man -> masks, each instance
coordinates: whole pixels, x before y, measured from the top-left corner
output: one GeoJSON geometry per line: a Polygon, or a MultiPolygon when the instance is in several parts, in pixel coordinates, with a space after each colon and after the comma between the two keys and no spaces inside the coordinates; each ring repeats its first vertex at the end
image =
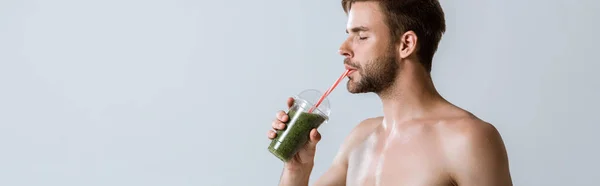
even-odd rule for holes
{"type": "MultiPolygon", "coordinates": [[[[344,11],[348,14],[347,31],[349,35],[340,48],[340,52],[345,58],[345,67],[352,70],[348,76],[348,91],[352,93],[364,93],[373,92],[381,98],[384,116],[366,119],[356,126],[344,141],[330,168],[316,181],[315,185],[331,186],[336,185],[384,185],[400,185],[423,186],[428,185],[491,186],[512,186],[507,155],[501,136],[494,126],[479,119],[470,113],[450,103],[440,96],[434,87],[430,75],[432,59],[445,28],[444,14],[437,0],[342,0],[344,11]]],[[[280,179],[280,185],[290,186],[307,185],[313,165],[316,146],[321,137],[317,130],[313,129],[310,134],[310,140],[295,156],[291,161],[285,163],[283,172],[280,179]]],[[[275,130],[283,130],[289,117],[281,110],[272,125],[275,130]]],[[[273,139],[277,134],[271,129],[268,133],[269,139],[273,139]]],[[[293,101],[290,97],[287,103],[289,108],[293,101]]]]}

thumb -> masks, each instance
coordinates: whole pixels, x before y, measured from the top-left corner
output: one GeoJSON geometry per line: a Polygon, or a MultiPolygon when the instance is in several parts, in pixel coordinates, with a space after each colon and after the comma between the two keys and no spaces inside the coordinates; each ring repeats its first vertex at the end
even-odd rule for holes
{"type": "Polygon", "coordinates": [[[314,129],[312,129],[310,133],[310,139],[308,143],[309,148],[311,149],[315,149],[317,144],[321,139],[321,136],[319,132],[318,132],[316,128],[314,129]]]}

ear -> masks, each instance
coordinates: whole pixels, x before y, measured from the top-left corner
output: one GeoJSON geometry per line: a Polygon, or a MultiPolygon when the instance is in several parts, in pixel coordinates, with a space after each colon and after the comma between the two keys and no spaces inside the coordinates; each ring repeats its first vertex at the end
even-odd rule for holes
{"type": "Polygon", "coordinates": [[[401,58],[407,58],[417,50],[417,35],[413,32],[415,31],[407,31],[401,36],[400,41],[399,53],[401,58]]]}

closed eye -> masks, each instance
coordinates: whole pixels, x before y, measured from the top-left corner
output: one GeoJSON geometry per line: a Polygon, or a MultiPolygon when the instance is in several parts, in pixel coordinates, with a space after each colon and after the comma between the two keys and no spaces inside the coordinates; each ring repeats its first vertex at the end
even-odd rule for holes
{"type": "Polygon", "coordinates": [[[367,32],[370,30],[366,27],[362,26],[356,26],[358,27],[354,27],[350,29],[350,32],[348,30],[346,30],[346,33],[350,33],[351,32],[352,33],[358,35],[359,40],[365,40],[369,37],[363,37],[359,36],[363,34],[360,33],[367,32]]]}

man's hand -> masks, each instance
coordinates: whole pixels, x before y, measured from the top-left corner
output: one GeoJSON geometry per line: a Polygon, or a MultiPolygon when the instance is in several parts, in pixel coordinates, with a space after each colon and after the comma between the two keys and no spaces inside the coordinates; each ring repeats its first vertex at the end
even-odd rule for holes
{"type": "MultiPolygon", "coordinates": [[[[284,163],[284,171],[281,178],[280,185],[308,185],[309,178],[314,164],[314,158],[316,151],[316,144],[320,141],[321,137],[320,133],[316,129],[312,129],[310,133],[310,138],[306,145],[303,146],[294,156],[290,161],[284,163]]],[[[289,120],[289,116],[283,111],[276,112],[276,118],[272,123],[272,129],[267,132],[268,139],[273,140],[277,135],[277,130],[284,130],[286,126],[286,122],[289,120]]],[[[290,97],[287,101],[287,107],[289,108],[294,104],[294,99],[290,97]]]]}

